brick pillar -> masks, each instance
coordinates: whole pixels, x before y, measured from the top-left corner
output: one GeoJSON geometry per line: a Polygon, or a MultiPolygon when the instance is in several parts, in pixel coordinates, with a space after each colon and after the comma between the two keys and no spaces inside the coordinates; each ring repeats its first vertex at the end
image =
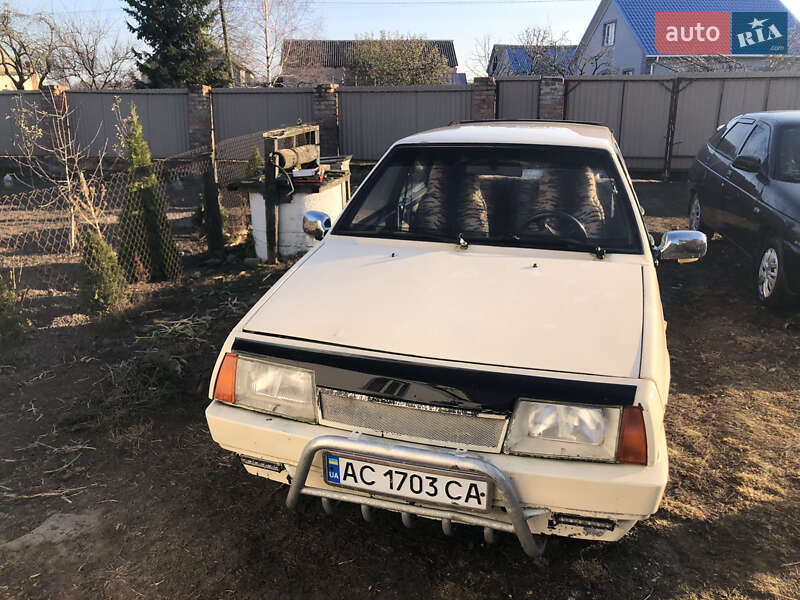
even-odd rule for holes
{"type": "Polygon", "coordinates": [[[565,81],[563,77],[542,77],[540,82],[539,103],[539,118],[547,120],[564,120],[564,114],[565,81]]]}
{"type": "Polygon", "coordinates": [[[312,113],[313,121],[319,124],[321,153],[324,156],[333,156],[339,154],[339,121],[338,84],[321,84],[316,87],[313,100],[312,113]]]}
{"type": "Polygon", "coordinates": [[[213,140],[211,93],[211,88],[207,85],[188,87],[188,137],[190,150],[200,147],[211,147],[213,140]]]}
{"type": "Polygon", "coordinates": [[[496,99],[497,89],[495,77],[486,77],[484,78],[474,78],[471,90],[471,120],[494,120],[496,117],[496,99]]]}

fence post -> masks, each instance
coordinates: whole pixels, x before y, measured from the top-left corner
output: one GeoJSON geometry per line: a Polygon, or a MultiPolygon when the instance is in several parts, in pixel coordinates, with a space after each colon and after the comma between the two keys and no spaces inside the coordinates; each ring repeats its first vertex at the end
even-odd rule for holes
{"type": "Polygon", "coordinates": [[[313,121],[319,123],[320,133],[321,155],[331,156],[339,154],[339,113],[338,84],[321,84],[316,87],[313,99],[312,108],[313,121]]]}
{"type": "Polygon", "coordinates": [[[540,82],[539,97],[538,118],[545,120],[564,120],[565,79],[562,77],[542,77],[540,82]]]}
{"type": "Polygon", "coordinates": [[[220,209],[218,181],[215,157],[213,151],[207,154],[209,164],[204,176],[204,211],[206,219],[206,231],[208,251],[212,253],[217,252],[222,250],[224,246],[224,241],[220,209]]]}
{"type": "Polygon", "coordinates": [[[681,89],[680,87],[681,81],[680,77],[675,77],[672,81],[670,96],[670,102],[668,115],[667,128],[665,139],[664,161],[663,170],[663,179],[666,183],[671,178],[671,161],[672,157],[677,116],[677,112],[678,100],[681,89]]]}
{"type": "Polygon", "coordinates": [[[495,78],[491,77],[476,77],[473,81],[471,88],[471,105],[470,118],[473,120],[494,120],[497,116],[497,84],[495,78]]]}
{"type": "Polygon", "coordinates": [[[263,197],[265,209],[267,255],[267,264],[276,264],[278,260],[278,225],[279,213],[277,179],[278,171],[276,166],[273,162],[278,148],[278,140],[272,137],[264,137],[264,171],[265,175],[263,197]]]}
{"type": "Polygon", "coordinates": [[[206,232],[208,252],[220,252],[224,246],[224,241],[219,202],[219,192],[216,160],[214,149],[213,115],[211,97],[211,88],[205,85],[188,87],[187,92],[188,141],[191,149],[207,148],[208,167],[204,175],[204,212],[206,220],[206,232]]]}

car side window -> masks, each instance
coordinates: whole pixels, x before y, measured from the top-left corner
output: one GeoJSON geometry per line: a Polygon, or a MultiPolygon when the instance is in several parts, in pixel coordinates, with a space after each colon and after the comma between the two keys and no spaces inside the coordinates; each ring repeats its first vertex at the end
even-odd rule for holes
{"type": "Polygon", "coordinates": [[[726,133],[717,146],[718,151],[727,157],[732,158],[736,156],[737,152],[744,142],[753,126],[751,123],[736,122],[726,133]]]}
{"type": "Polygon", "coordinates": [[[726,126],[722,124],[717,130],[712,137],[708,140],[708,144],[712,147],[716,148],[726,131],[726,126]]]}
{"type": "Polygon", "coordinates": [[[739,154],[743,156],[749,156],[760,159],[762,163],[766,163],[768,154],[769,142],[769,129],[764,125],[759,123],[754,129],[743,146],[739,154]]]}

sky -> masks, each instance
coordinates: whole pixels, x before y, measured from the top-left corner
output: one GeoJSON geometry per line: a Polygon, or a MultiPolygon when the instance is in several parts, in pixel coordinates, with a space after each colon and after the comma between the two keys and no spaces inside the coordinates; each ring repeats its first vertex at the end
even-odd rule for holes
{"type": "MultiPolygon", "coordinates": [[[[461,71],[466,71],[476,40],[490,34],[494,43],[514,43],[519,32],[527,26],[550,26],[556,34],[566,33],[568,40],[577,43],[599,4],[599,0],[315,0],[316,12],[317,37],[331,39],[351,39],[357,35],[384,31],[424,35],[430,39],[453,39],[461,71]]],[[[125,15],[122,11],[123,0],[6,0],[17,10],[27,12],[53,12],[56,18],[67,16],[78,19],[97,15],[125,32],[125,15]]],[[[784,0],[785,6],[796,15],[800,15],[800,0],[784,0]]]]}

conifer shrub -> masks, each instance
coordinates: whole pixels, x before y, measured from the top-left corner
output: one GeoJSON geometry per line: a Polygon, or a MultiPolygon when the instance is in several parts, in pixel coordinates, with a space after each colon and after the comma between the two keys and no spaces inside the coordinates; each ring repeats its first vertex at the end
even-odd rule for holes
{"type": "Polygon", "coordinates": [[[81,259],[78,286],[80,299],[85,306],[92,311],[111,312],[119,310],[128,300],[128,284],[124,273],[118,262],[117,257],[106,242],[97,232],[90,230],[85,233],[81,240],[81,259]]]}
{"type": "Polygon", "coordinates": [[[19,308],[19,304],[16,293],[0,279],[0,349],[19,343],[22,340],[25,329],[19,308]]]}
{"type": "Polygon", "coordinates": [[[177,249],[171,233],[166,213],[166,201],[153,170],[150,149],[144,138],[142,127],[134,106],[132,106],[125,137],[129,164],[129,178],[120,218],[120,236],[119,261],[129,281],[175,279],[180,276],[180,266],[177,249]]]}

